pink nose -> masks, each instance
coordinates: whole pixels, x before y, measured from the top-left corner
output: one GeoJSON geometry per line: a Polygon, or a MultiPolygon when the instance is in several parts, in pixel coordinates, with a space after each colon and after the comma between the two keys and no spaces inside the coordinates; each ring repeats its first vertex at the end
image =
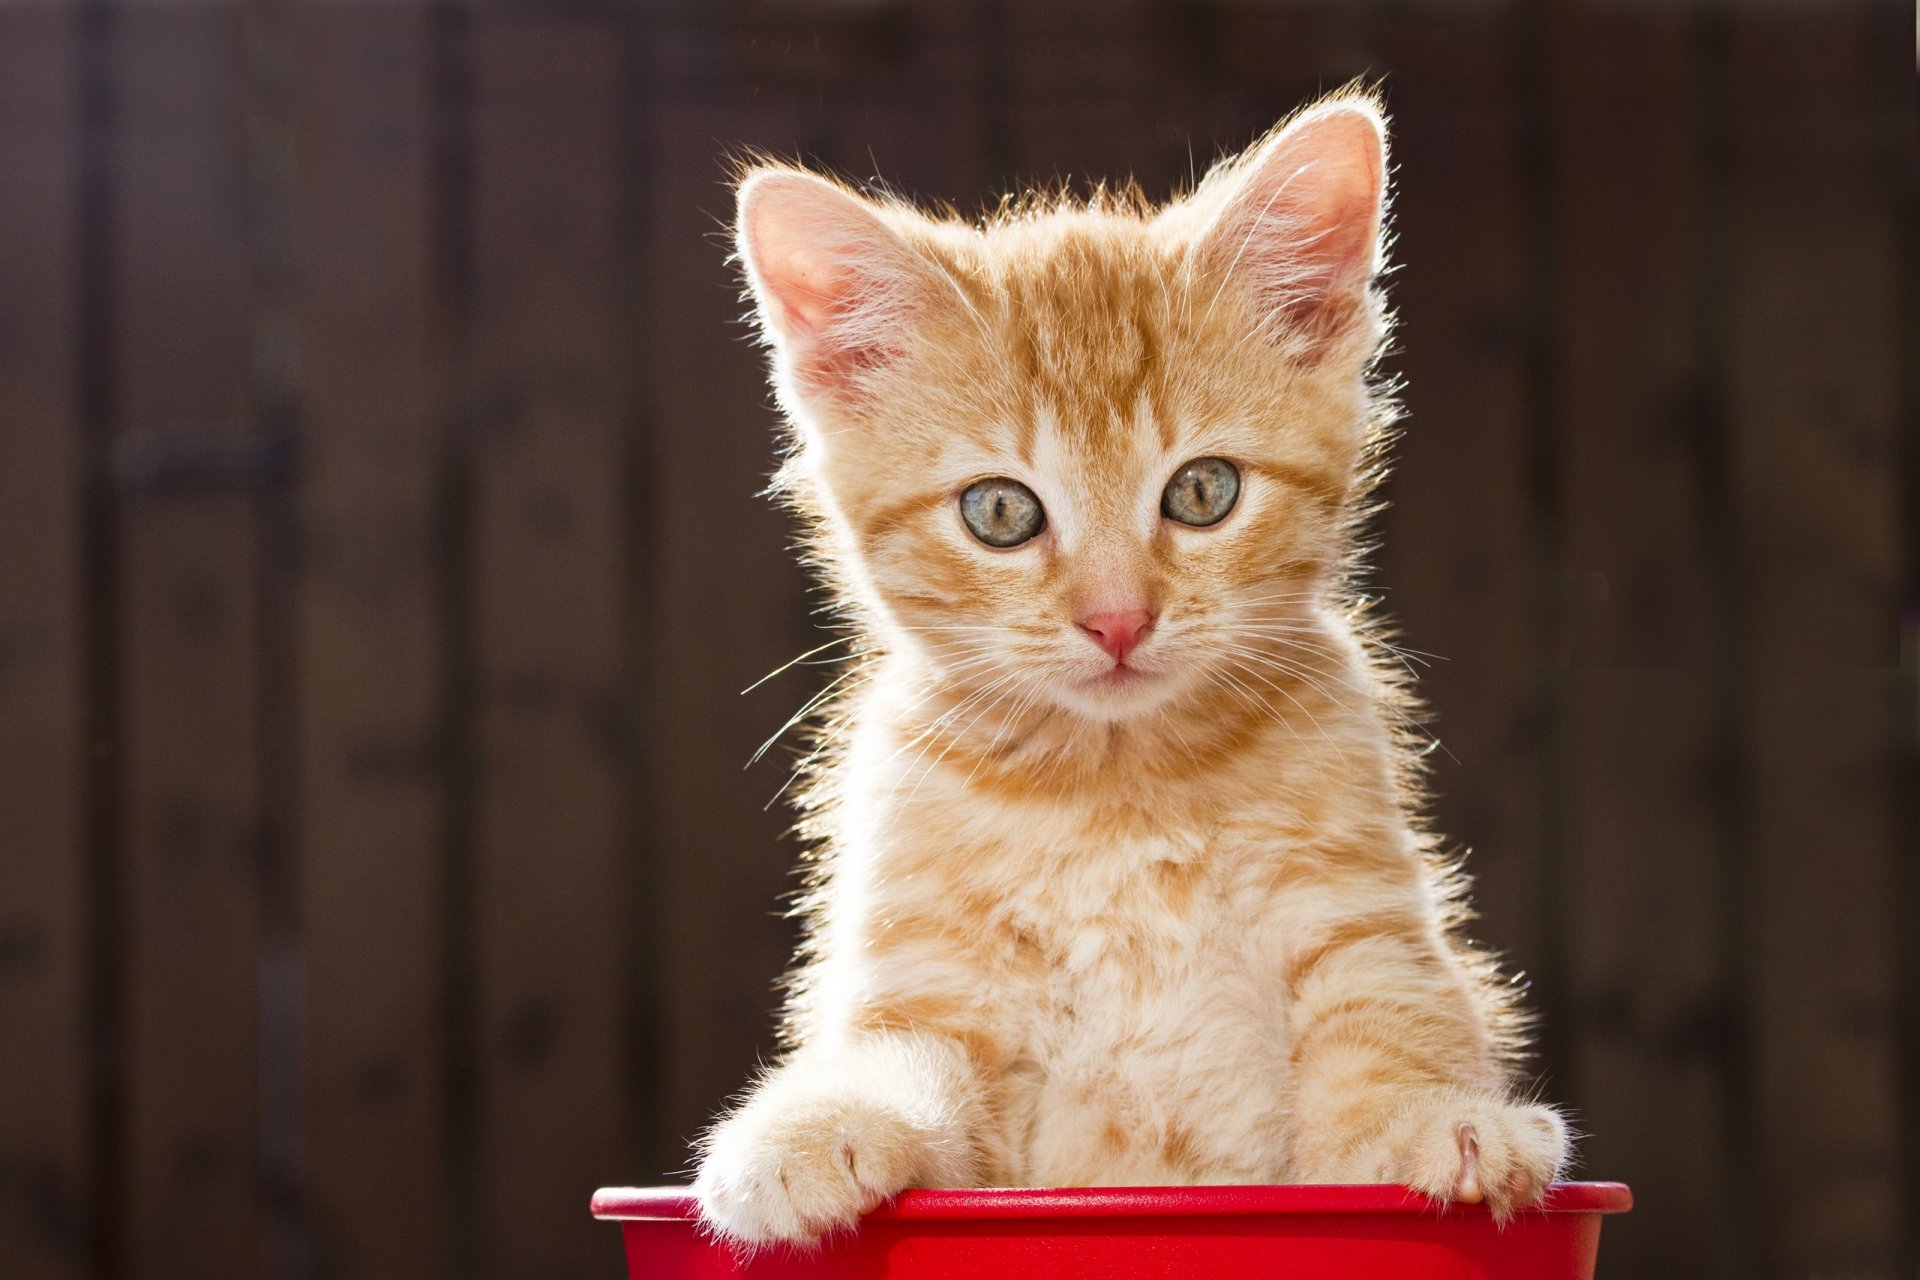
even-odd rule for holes
{"type": "Polygon", "coordinates": [[[1154,614],[1145,610],[1138,609],[1125,611],[1096,613],[1079,619],[1078,624],[1100,647],[1118,662],[1124,661],[1127,654],[1136,648],[1155,623],[1154,614]]]}

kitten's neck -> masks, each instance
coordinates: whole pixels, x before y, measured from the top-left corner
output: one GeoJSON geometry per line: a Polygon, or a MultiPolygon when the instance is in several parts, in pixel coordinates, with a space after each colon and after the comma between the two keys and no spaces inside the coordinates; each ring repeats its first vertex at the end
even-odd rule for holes
{"type": "Polygon", "coordinates": [[[875,658],[883,667],[877,682],[899,756],[910,773],[956,773],[970,788],[1060,799],[1110,790],[1120,778],[1140,787],[1191,786],[1240,770],[1250,757],[1268,772],[1281,760],[1308,767],[1314,761],[1371,753],[1378,736],[1380,703],[1364,665],[1337,672],[1270,671],[1228,680],[1195,680],[1194,687],[1139,715],[1102,720],[1065,708],[1041,691],[992,685],[957,686],[946,683],[924,661],[904,652],[875,658]]]}

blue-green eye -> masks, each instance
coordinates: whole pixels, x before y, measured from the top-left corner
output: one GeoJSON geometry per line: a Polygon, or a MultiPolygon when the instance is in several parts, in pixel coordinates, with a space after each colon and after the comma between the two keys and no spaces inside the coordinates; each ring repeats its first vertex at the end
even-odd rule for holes
{"type": "Polygon", "coordinates": [[[1202,458],[1188,462],[1178,469],[1163,493],[1162,514],[1168,518],[1193,527],[1206,527],[1217,523],[1230,513],[1236,503],[1240,485],[1239,473],[1232,463],[1220,458],[1202,458]]]}
{"type": "Polygon", "coordinates": [[[1045,528],[1045,513],[1036,495],[1023,484],[1005,477],[993,477],[976,482],[961,493],[960,504],[962,516],[970,531],[983,543],[994,548],[1009,548],[1029,541],[1045,528]]]}

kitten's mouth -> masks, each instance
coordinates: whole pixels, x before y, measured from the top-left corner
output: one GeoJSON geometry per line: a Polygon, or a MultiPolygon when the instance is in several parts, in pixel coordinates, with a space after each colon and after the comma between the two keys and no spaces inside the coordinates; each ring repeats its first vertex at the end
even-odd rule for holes
{"type": "Polygon", "coordinates": [[[1154,678],[1153,674],[1127,665],[1123,662],[1116,664],[1105,672],[1084,682],[1094,688],[1105,689],[1117,689],[1128,688],[1154,678]]]}
{"type": "Polygon", "coordinates": [[[1069,709],[1101,721],[1128,719],[1159,706],[1176,693],[1181,683],[1176,671],[1137,666],[1122,661],[1096,673],[1077,676],[1060,682],[1057,696],[1069,709]]]}

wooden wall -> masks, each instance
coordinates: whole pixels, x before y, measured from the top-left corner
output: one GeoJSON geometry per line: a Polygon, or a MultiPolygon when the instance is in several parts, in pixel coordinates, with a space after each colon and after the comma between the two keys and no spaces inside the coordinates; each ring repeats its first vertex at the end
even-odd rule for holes
{"type": "Polygon", "coordinates": [[[738,691],[821,640],[782,517],[762,498],[773,418],[724,253],[725,155],[754,145],[971,208],[1014,182],[1133,174],[1161,194],[1322,87],[1381,75],[1396,119],[1399,351],[1410,388],[1377,585],[1429,666],[1441,825],[1472,852],[1486,937],[1532,977],[1543,1089],[1578,1112],[1585,1175],[1633,1182],[1641,1207],[1607,1228],[1603,1275],[1914,1277],[1920,1262],[1920,220],[1911,6],[1895,0],[1724,5],[1300,0],[623,4],[609,0],[25,0],[0,7],[0,1275],[16,1280],[616,1276],[615,1234],[585,1216],[590,1189],[680,1170],[687,1140],[770,1046],[771,984],[791,945],[783,753],[740,767],[832,670],[803,664],[743,698],[738,691]]]}

